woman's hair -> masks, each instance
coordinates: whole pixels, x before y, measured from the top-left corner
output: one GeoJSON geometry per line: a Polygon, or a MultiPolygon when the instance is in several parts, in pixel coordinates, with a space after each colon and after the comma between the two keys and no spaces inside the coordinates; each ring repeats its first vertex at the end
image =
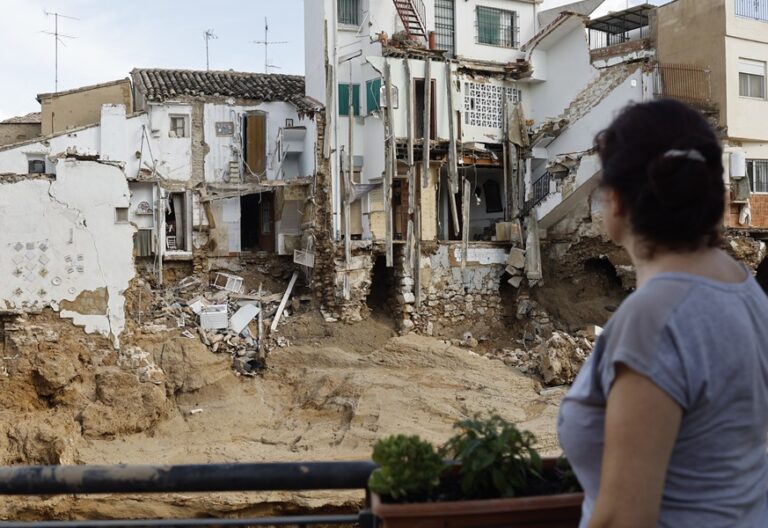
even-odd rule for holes
{"type": "Polygon", "coordinates": [[[721,228],[725,205],[725,190],[723,178],[722,149],[713,129],[701,114],[683,103],[668,99],[662,99],[651,102],[631,105],[624,109],[609,127],[596,137],[595,142],[602,164],[602,186],[615,190],[628,214],[631,227],[651,255],[659,248],[674,251],[691,251],[705,247],[717,246],[721,239],[721,228]]]}

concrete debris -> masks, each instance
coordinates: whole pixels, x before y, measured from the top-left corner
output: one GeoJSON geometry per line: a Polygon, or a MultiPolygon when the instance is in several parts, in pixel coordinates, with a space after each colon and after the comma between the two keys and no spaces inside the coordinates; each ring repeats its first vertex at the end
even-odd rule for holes
{"type": "MultiPolygon", "coordinates": [[[[219,272],[210,284],[195,278],[184,279],[174,286],[153,289],[144,283],[144,292],[151,292],[151,297],[141,308],[144,323],[139,325],[141,332],[151,334],[168,332],[177,327],[183,340],[197,340],[216,355],[226,354],[232,358],[232,365],[237,373],[249,376],[255,375],[266,367],[266,358],[272,348],[290,346],[290,342],[284,337],[272,338],[269,325],[278,319],[278,303],[282,306],[284,319],[299,310],[302,302],[309,299],[305,296],[293,296],[292,303],[288,301],[298,277],[295,273],[288,288],[282,293],[275,293],[262,289],[244,292],[243,277],[219,272]]],[[[161,370],[146,362],[147,355],[128,347],[125,362],[130,363],[142,382],[162,384],[161,370]]]]}

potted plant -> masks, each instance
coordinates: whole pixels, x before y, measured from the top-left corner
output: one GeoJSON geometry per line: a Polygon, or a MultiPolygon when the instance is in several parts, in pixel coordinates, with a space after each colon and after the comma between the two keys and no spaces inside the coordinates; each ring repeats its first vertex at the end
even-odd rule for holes
{"type": "Polygon", "coordinates": [[[382,520],[384,528],[416,527],[421,528],[520,527],[555,528],[575,527],[579,524],[583,494],[565,459],[542,459],[534,448],[535,438],[532,433],[518,430],[514,425],[495,415],[485,419],[477,417],[460,421],[456,425],[457,432],[440,450],[416,436],[397,435],[379,441],[374,447],[373,459],[379,466],[370,477],[369,488],[372,492],[372,512],[382,520]]]}

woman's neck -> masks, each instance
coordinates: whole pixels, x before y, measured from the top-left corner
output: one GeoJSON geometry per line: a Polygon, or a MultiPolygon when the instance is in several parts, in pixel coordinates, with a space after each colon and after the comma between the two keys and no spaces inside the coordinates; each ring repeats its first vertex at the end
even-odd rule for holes
{"type": "Polygon", "coordinates": [[[656,252],[649,258],[643,257],[637,250],[637,244],[633,244],[633,250],[627,249],[636,268],[637,286],[639,288],[655,276],[661,273],[672,272],[682,272],[702,276],[717,281],[735,283],[741,282],[746,279],[746,274],[742,266],[721,250],[717,248],[705,248],[693,251],[677,252],[662,251],[656,252]]]}

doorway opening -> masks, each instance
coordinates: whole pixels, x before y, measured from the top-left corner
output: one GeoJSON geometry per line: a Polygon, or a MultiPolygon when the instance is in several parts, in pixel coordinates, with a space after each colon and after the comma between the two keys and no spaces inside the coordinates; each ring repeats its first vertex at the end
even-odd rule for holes
{"type": "Polygon", "coordinates": [[[275,252],[274,218],[273,195],[269,193],[242,195],[240,199],[241,219],[240,227],[241,235],[241,252],[256,251],[275,252]]]}
{"type": "Polygon", "coordinates": [[[166,250],[171,251],[189,251],[189,241],[187,219],[187,210],[186,195],[183,191],[179,193],[174,192],[169,193],[165,211],[165,230],[166,250]]]}
{"type": "MultiPolygon", "coordinates": [[[[414,101],[412,118],[415,125],[414,132],[416,138],[424,138],[426,134],[424,128],[425,94],[425,83],[424,79],[414,80],[414,101]]],[[[430,112],[429,135],[429,139],[436,139],[437,135],[436,118],[436,85],[434,79],[431,83],[430,100],[430,112]]]]}
{"type": "Polygon", "coordinates": [[[371,274],[371,281],[370,292],[367,298],[367,305],[373,315],[392,318],[391,293],[394,289],[394,268],[387,268],[385,256],[380,256],[376,258],[371,274]]]}

